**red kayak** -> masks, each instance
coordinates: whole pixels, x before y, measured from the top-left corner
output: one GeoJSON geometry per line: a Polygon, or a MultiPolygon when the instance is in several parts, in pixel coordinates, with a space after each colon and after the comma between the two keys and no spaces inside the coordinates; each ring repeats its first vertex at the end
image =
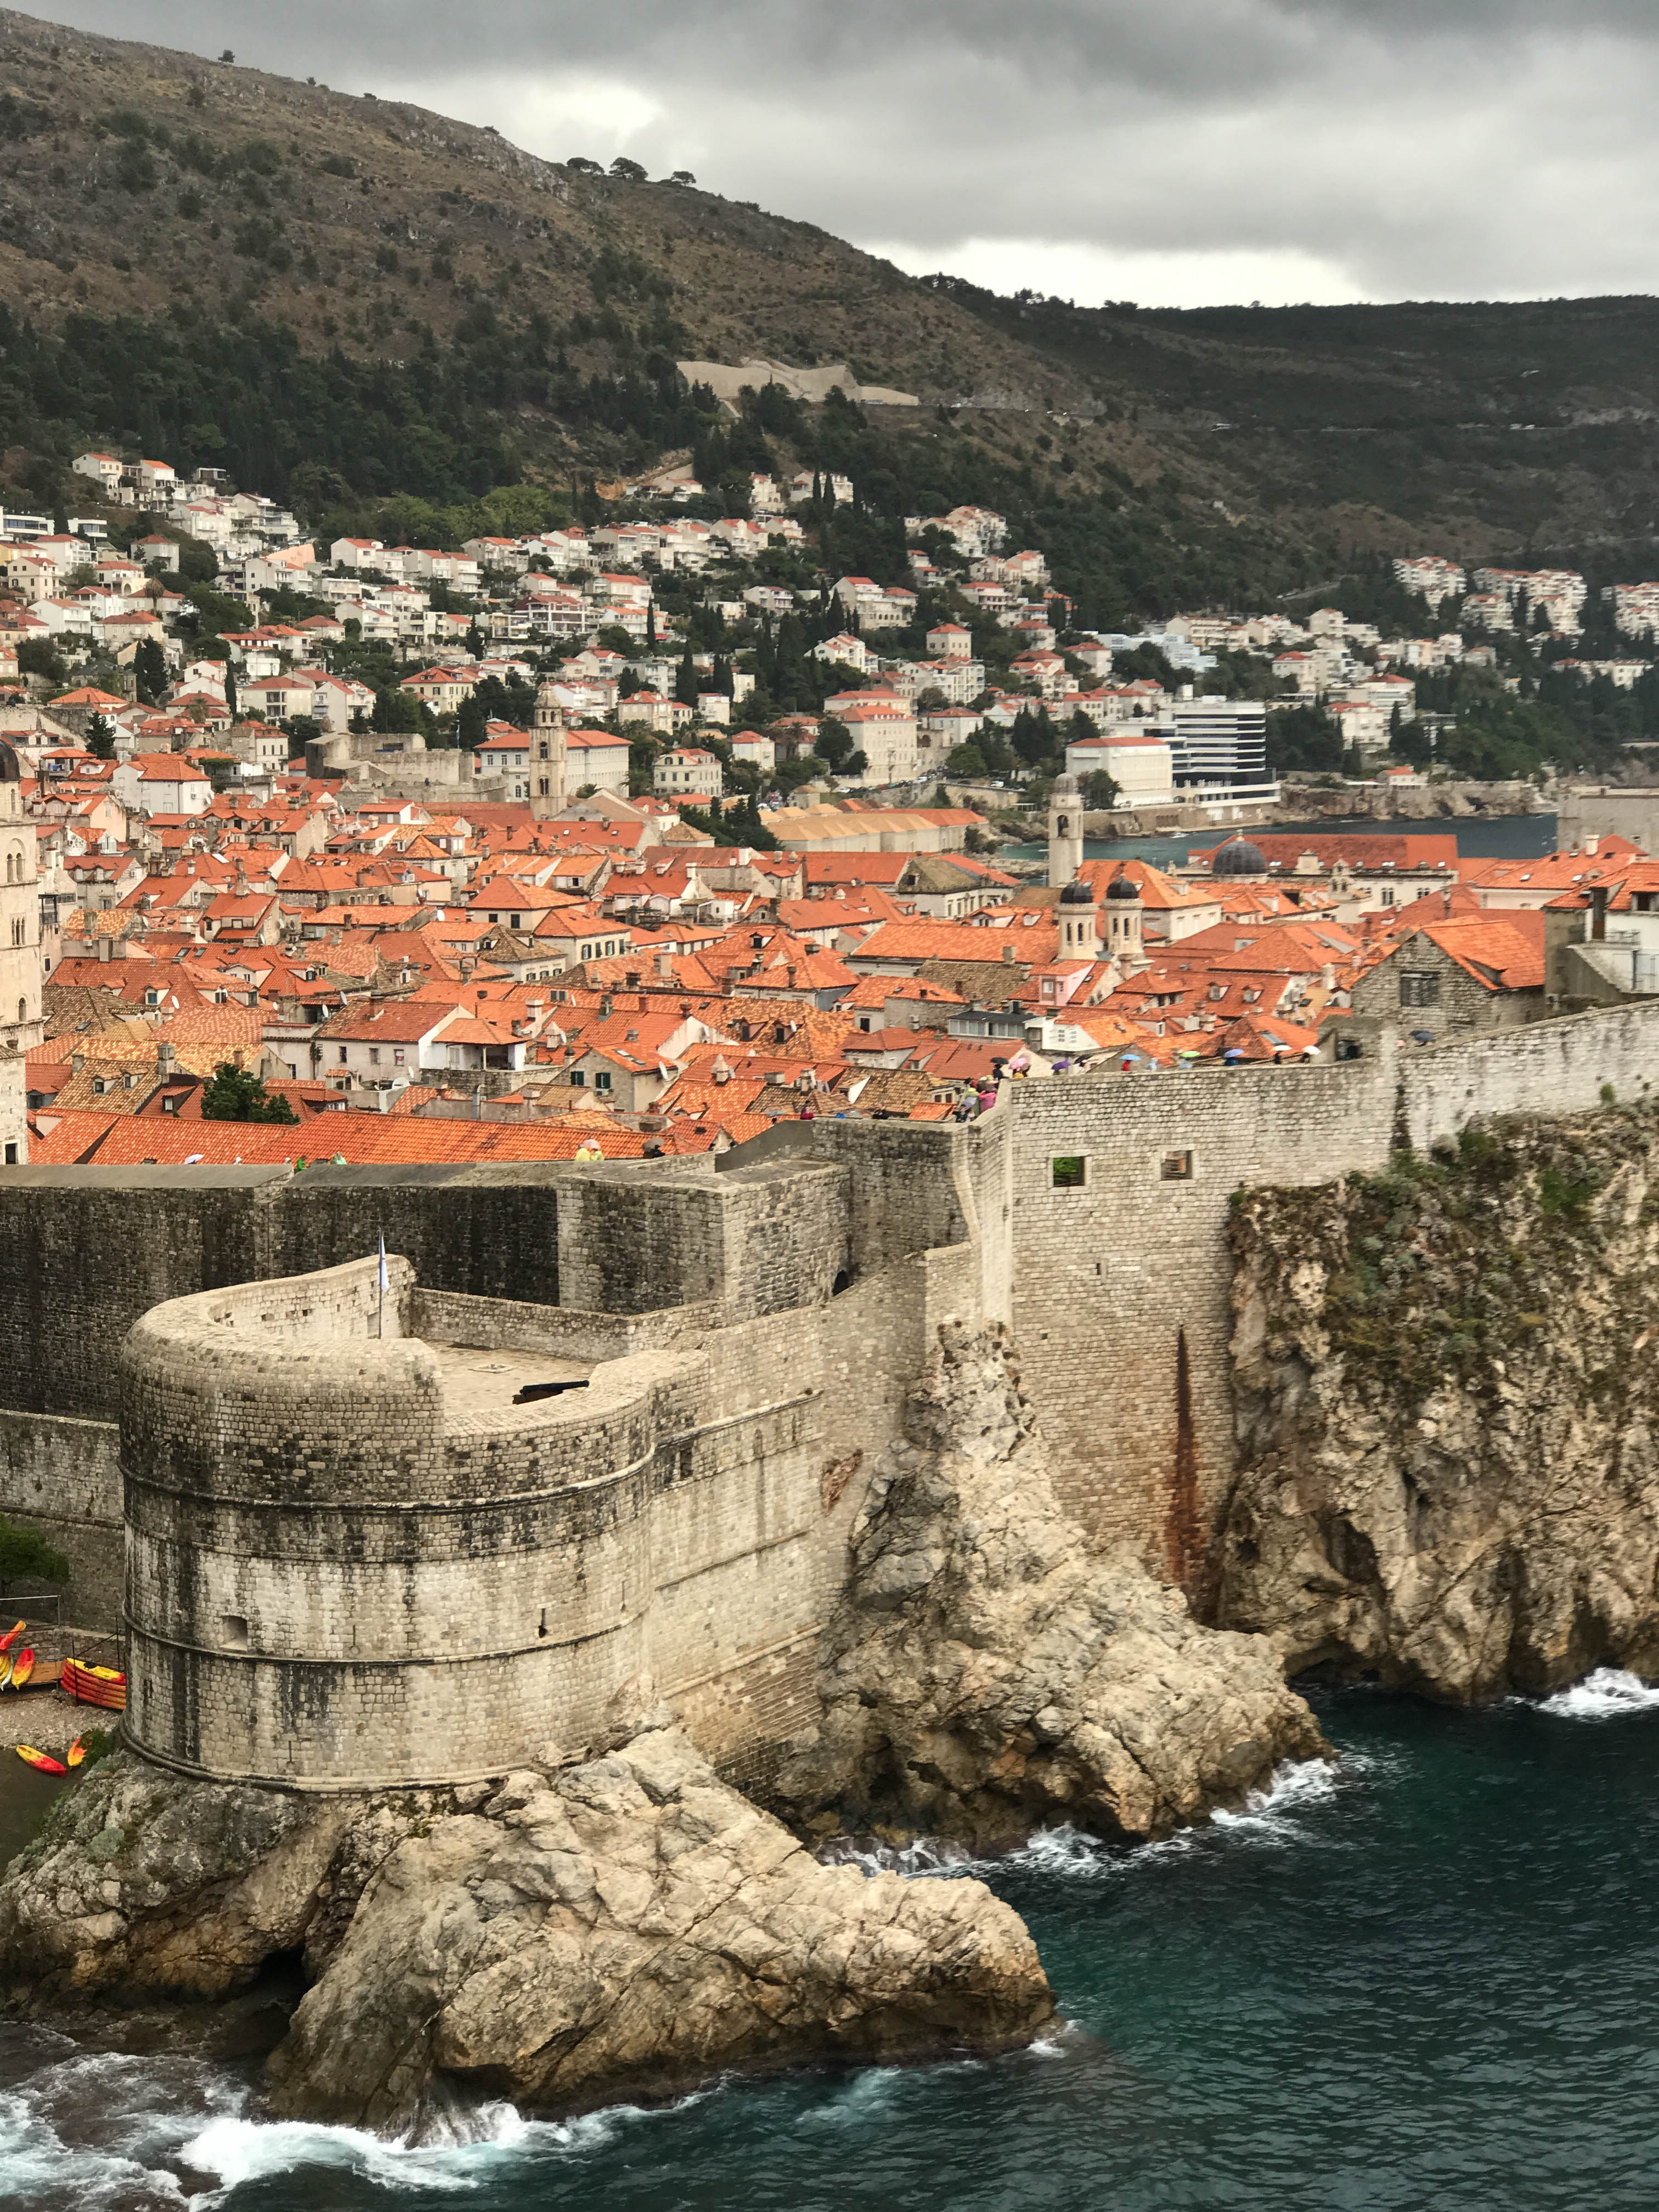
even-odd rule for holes
{"type": "Polygon", "coordinates": [[[0,1653],[8,1651],[19,1636],[24,1632],[27,1626],[26,1621],[20,1620],[15,1624],[13,1628],[0,1638],[0,1653]]]}
{"type": "Polygon", "coordinates": [[[17,1755],[27,1763],[41,1771],[60,1777],[66,1776],[68,1770],[64,1764],[51,1755],[31,1746],[20,1744],[16,1747],[17,1755]]]}
{"type": "Polygon", "coordinates": [[[33,1648],[26,1647],[19,1652],[12,1670],[10,1686],[13,1690],[21,1690],[26,1686],[33,1671],[35,1662],[35,1655],[33,1648]]]}
{"type": "Polygon", "coordinates": [[[118,1712],[125,1709],[127,1687],[125,1674],[111,1669],[88,1666],[75,1658],[64,1661],[60,1686],[73,1701],[91,1705],[118,1712]]]}

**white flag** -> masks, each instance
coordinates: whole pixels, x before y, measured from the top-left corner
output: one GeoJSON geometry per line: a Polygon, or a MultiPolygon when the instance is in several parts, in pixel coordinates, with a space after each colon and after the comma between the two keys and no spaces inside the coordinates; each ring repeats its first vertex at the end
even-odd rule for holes
{"type": "Polygon", "coordinates": [[[380,1292],[383,1297],[387,1287],[388,1279],[383,1231],[379,1237],[379,1261],[378,1280],[380,1292]]]}

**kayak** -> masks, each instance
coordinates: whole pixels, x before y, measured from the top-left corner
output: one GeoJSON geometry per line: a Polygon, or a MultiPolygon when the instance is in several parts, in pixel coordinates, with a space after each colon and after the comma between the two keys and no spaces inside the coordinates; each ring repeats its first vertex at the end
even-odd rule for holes
{"type": "Polygon", "coordinates": [[[125,1674],[109,1668],[91,1667],[71,1657],[62,1662],[61,1687],[74,1701],[114,1711],[125,1710],[127,1689],[125,1674]]]}
{"type": "Polygon", "coordinates": [[[0,1692],[8,1687],[13,1668],[13,1657],[10,1653],[0,1655],[0,1692]]]}
{"type": "Polygon", "coordinates": [[[9,1686],[15,1691],[22,1689],[27,1684],[34,1669],[35,1656],[33,1648],[26,1646],[18,1653],[12,1669],[9,1686]]]}
{"type": "Polygon", "coordinates": [[[58,1776],[65,1776],[68,1771],[64,1763],[51,1755],[31,1746],[20,1744],[16,1747],[17,1755],[27,1764],[41,1771],[58,1776]]]}
{"type": "Polygon", "coordinates": [[[87,1755],[87,1749],[84,1735],[78,1735],[66,1753],[66,1763],[69,1769],[77,1769],[83,1762],[87,1755]]]}
{"type": "Polygon", "coordinates": [[[26,1629],[27,1624],[25,1620],[20,1620],[15,1624],[13,1628],[0,1638],[0,1652],[9,1651],[15,1641],[26,1629]]]}

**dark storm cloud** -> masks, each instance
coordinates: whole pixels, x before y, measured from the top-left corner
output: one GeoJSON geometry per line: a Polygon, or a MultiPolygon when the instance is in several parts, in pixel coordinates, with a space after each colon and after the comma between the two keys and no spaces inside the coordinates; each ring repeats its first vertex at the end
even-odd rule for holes
{"type": "Polygon", "coordinates": [[[51,15],[80,27],[216,52],[229,45],[243,62],[420,102],[484,123],[545,155],[635,155],[657,172],[688,166],[713,188],[819,222],[919,267],[948,265],[1008,285],[1024,281],[1085,296],[1462,296],[1653,289],[1659,281],[1659,188],[1647,134],[1659,69],[1659,12],[1650,0],[1586,0],[1569,13],[1543,0],[611,0],[604,9],[563,0],[504,0],[477,15],[422,0],[366,0],[352,9],[296,0],[278,9],[243,0],[62,0],[51,15]]]}

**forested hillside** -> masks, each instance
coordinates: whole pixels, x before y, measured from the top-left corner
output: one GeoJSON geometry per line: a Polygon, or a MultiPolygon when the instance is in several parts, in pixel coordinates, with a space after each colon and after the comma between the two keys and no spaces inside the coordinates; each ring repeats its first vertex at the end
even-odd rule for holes
{"type": "Polygon", "coordinates": [[[1647,574],[1659,512],[1659,307],[1650,301],[1165,313],[986,295],[952,279],[915,280],[821,231],[675,180],[533,158],[486,129],[166,49],[94,38],[0,10],[0,497],[63,505],[67,461],[89,441],[159,453],[185,469],[209,464],[300,507],[308,524],[422,537],[532,525],[594,507],[593,487],[683,455],[728,513],[750,467],[844,467],[860,495],[834,550],[884,576],[898,574],[900,518],[967,501],[994,503],[1047,549],[1083,620],[1113,624],[1201,603],[1263,604],[1372,571],[1364,556],[1425,546],[1477,556],[1571,557],[1599,576],[1647,574]],[[755,353],[805,365],[844,358],[860,379],[918,392],[917,410],[766,405],[737,423],[679,378],[676,361],[755,353]]]}

